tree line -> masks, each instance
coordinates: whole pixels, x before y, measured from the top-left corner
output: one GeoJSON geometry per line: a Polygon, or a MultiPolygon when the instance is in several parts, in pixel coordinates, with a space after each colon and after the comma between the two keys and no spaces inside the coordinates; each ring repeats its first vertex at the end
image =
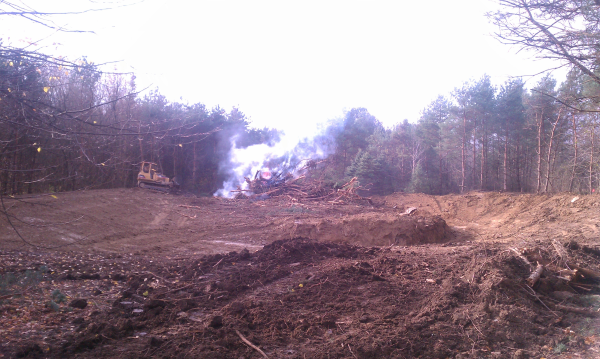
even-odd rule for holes
{"type": "MultiPolygon", "coordinates": [[[[538,193],[565,191],[591,194],[598,185],[599,177],[597,169],[599,163],[598,128],[600,124],[597,112],[583,112],[581,98],[597,91],[597,85],[575,68],[560,85],[550,76],[545,76],[528,91],[521,79],[510,79],[497,89],[488,76],[465,83],[447,96],[440,96],[424,109],[417,123],[403,122],[388,130],[364,109],[355,109],[347,113],[343,123],[347,126],[337,136],[336,161],[347,177],[356,175],[362,184],[371,184],[373,193],[385,194],[397,191],[421,192],[432,194],[462,193],[470,190],[527,192],[538,193]]],[[[597,108],[594,102],[589,99],[588,109],[597,108]]]]}

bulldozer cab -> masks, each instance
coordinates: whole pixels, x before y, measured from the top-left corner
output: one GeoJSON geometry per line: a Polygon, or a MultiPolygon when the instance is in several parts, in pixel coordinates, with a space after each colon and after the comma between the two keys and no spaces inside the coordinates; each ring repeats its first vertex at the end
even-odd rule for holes
{"type": "Polygon", "coordinates": [[[154,180],[154,176],[157,171],[157,165],[153,163],[147,162],[142,162],[140,173],[140,174],[144,175],[145,178],[148,179],[154,180]]]}

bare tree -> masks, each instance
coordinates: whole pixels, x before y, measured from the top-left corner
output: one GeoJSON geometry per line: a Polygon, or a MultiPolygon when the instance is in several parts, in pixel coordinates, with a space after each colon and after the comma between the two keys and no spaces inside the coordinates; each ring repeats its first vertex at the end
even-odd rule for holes
{"type": "Polygon", "coordinates": [[[93,33],[93,30],[71,29],[63,25],[58,24],[56,20],[57,16],[71,16],[82,15],[87,13],[100,12],[133,5],[137,3],[132,1],[126,0],[112,2],[110,7],[99,7],[97,2],[91,1],[87,1],[86,8],[81,10],[63,11],[40,11],[31,7],[23,1],[16,1],[0,0],[0,16],[7,16],[14,17],[28,21],[59,32],[93,33]]]}
{"type": "Polygon", "coordinates": [[[498,27],[495,37],[503,43],[534,52],[538,58],[543,58],[559,60],[559,67],[571,65],[577,68],[595,82],[600,84],[600,77],[597,71],[600,64],[597,60],[598,50],[597,45],[600,41],[600,13],[597,0],[500,0],[501,9],[495,12],[487,14],[488,18],[498,27]]]}

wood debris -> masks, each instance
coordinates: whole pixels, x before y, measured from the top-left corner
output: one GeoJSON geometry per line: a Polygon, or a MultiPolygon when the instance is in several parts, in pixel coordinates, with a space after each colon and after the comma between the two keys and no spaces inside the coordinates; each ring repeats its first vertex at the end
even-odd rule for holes
{"type": "MultiPolygon", "coordinates": [[[[239,187],[235,190],[229,191],[236,194],[235,199],[265,199],[278,196],[285,196],[289,198],[293,201],[322,201],[334,204],[365,201],[372,204],[371,198],[359,195],[358,191],[367,189],[359,184],[357,177],[354,177],[342,186],[326,186],[322,180],[312,178],[306,175],[301,175],[296,177],[290,172],[283,172],[275,174],[268,173],[265,177],[259,170],[252,179],[244,177],[248,188],[244,189],[239,187]]],[[[310,160],[299,170],[293,171],[296,173],[316,168],[318,162],[310,160]]]]}
{"type": "Polygon", "coordinates": [[[544,269],[544,266],[538,263],[538,265],[535,271],[533,272],[532,273],[527,280],[529,286],[534,287],[537,282],[540,278],[543,273],[544,269]]]}
{"type": "MultiPolygon", "coordinates": [[[[543,286],[539,284],[542,280],[560,281],[571,288],[571,292],[566,293],[578,293],[584,295],[594,292],[600,292],[600,272],[583,267],[569,260],[569,253],[563,244],[554,239],[548,242],[550,245],[546,248],[539,247],[534,249],[528,248],[520,250],[516,248],[510,248],[519,258],[529,265],[533,263],[537,262],[537,266],[525,281],[527,285],[534,292],[543,286]]],[[[550,303],[550,308],[557,311],[570,312],[588,316],[599,316],[600,312],[595,311],[588,308],[577,307],[550,303]]]]}

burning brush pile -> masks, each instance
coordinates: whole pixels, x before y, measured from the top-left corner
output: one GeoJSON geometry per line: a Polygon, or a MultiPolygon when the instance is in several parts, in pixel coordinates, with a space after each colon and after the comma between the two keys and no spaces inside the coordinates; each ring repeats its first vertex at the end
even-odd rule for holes
{"type": "Polygon", "coordinates": [[[362,196],[357,192],[367,189],[359,185],[358,179],[354,177],[346,183],[340,186],[334,186],[326,185],[322,178],[318,178],[310,174],[310,170],[316,170],[319,165],[327,165],[326,160],[321,161],[307,160],[302,162],[300,166],[292,168],[287,168],[279,172],[274,173],[267,169],[257,170],[253,178],[245,177],[245,185],[243,189],[240,185],[236,190],[230,191],[236,199],[256,199],[260,200],[278,196],[286,196],[295,201],[307,200],[324,201],[334,204],[365,201],[371,203],[371,198],[362,196]]]}

